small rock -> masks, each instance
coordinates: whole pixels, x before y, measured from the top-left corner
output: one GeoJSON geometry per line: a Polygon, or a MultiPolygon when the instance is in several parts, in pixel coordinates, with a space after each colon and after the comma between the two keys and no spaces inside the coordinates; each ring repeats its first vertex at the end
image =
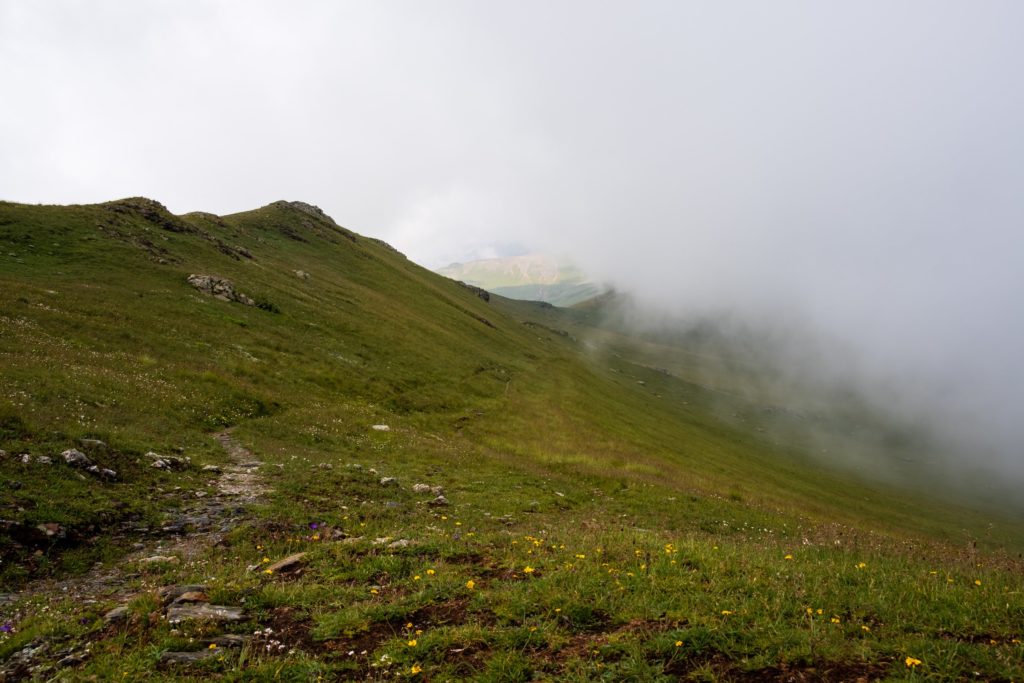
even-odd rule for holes
{"type": "Polygon", "coordinates": [[[69,449],[62,452],[61,454],[67,464],[76,467],[87,467],[93,464],[91,460],[82,452],[76,449],[69,449]]]}
{"type": "Polygon", "coordinates": [[[345,545],[354,545],[363,541],[365,537],[348,537],[341,540],[340,542],[345,545]]]}
{"type": "Polygon", "coordinates": [[[59,523],[44,523],[38,525],[37,529],[41,531],[49,538],[55,537],[62,538],[65,536],[65,530],[59,523]]]}
{"type": "Polygon", "coordinates": [[[32,461],[32,456],[29,454],[22,454],[20,457],[22,463],[25,464],[30,464],[32,461]]]}
{"type": "Polygon", "coordinates": [[[184,585],[176,585],[163,587],[159,591],[159,595],[165,604],[173,602],[177,600],[182,596],[189,593],[205,593],[207,590],[207,586],[198,584],[188,584],[184,585]]]}
{"type": "Polygon", "coordinates": [[[300,552],[289,556],[265,568],[275,574],[290,571],[298,569],[300,565],[305,564],[306,552],[300,552]]]}
{"type": "Polygon", "coordinates": [[[13,490],[18,490],[23,487],[23,483],[17,480],[7,480],[7,487],[13,490]]]}
{"type": "Polygon", "coordinates": [[[383,545],[392,541],[391,537],[378,537],[371,543],[374,545],[383,545]]]}
{"type": "Polygon", "coordinates": [[[39,456],[35,459],[38,463],[48,465],[52,464],[52,459],[47,456],[39,456]]]}
{"type": "Polygon", "coordinates": [[[57,666],[63,668],[80,665],[84,660],[79,656],[73,654],[62,658],[57,662],[57,666]]]}
{"type": "Polygon", "coordinates": [[[187,620],[238,621],[243,620],[243,609],[239,607],[233,607],[214,605],[207,603],[192,603],[194,604],[173,605],[167,609],[167,619],[172,624],[187,620]]]}
{"type": "Polygon", "coordinates": [[[385,509],[397,509],[401,507],[400,503],[393,501],[386,501],[384,504],[385,509]]]}
{"type": "Polygon", "coordinates": [[[309,273],[301,270],[293,270],[294,273],[298,278],[306,280],[310,278],[309,273]]]}
{"type": "Polygon", "coordinates": [[[150,451],[145,454],[145,457],[153,459],[151,466],[158,469],[171,470],[180,470],[187,469],[191,463],[189,458],[183,458],[175,456],[166,456],[150,451]]]}
{"type": "Polygon", "coordinates": [[[413,485],[412,490],[415,493],[432,493],[432,488],[430,485],[422,483],[418,483],[413,485]]]}
{"type": "Polygon", "coordinates": [[[401,539],[391,543],[386,546],[390,549],[400,549],[409,547],[412,543],[406,539],[401,539]]]}
{"type": "Polygon", "coordinates": [[[0,458],[4,458],[7,456],[7,452],[4,450],[0,449],[0,458]]]}
{"type": "Polygon", "coordinates": [[[100,449],[106,449],[108,444],[98,439],[84,438],[79,440],[79,442],[82,446],[100,449]]]}
{"type": "Polygon", "coordinates": [[[196,663],[208,659],[219,656],[219,654],[216,649],[207,649],[190,652],[163,652],[160,656],[159,663],[165,665],[186,665],[196,663]]]}
{"type": "Polygon", "coordinates": [[[393,477],[384,477],[380,479],[380,486],[398,486],[399,484],[397,478],[393,477]]]}
{"type": "Polygon", "coordinates": [[[204,645],[214,644],[219,647],[224,647],[233,648],[242,647],[251,640],[251,636],[236,634],[224,634],[218,636],[200,641],[204,645]]]}
{"type": "Polygon", "coordinates": [[[120,605],[120,606],[113,608],[104,615],[104,621],[108,623],[116,623],[125,620],[127,617],[129,610],[128,605],[120,605]]]}
{"type": "Polygon", "coordinates": [[[167,556],[155,555],[150,557],[138,560],[139,565],[148,565],[162,563],[178,564],[181,560],[176,556],[167,556]]]}
{"type": "Polygon", "coordinates": [[[428,505],[436,507],[441,507],[449,505],[449,501],[444,495],[439,495],[431,501],[429,501],[428,505]]]}
{"type": "Polygon", "coordinates": [[[105,481],[115,481],[117,477],[117,473],[113,470],[99,467],[95,465],[93,465],[86,468],[86,471],[105,481]]]}
{"type": "Polygon", "coordinates": [[[210,472],[218,474],[222,472],[222,468],[219,466],[210,464],[212,465],[205,465],[201,470],[205,472],[210,472]]]}
{"type": "Polygon", "coordinates": [[[376,424],[372,425],[372,429],[378,431],[390,431],[390,426],[385,424],[376,424]]]}
{"type": "Polygon", "coordinates": [[[320,469],[327,470],[331,470],[333,469],[333,465],[329,463],[320,463],[316,466],[320,469]]]}

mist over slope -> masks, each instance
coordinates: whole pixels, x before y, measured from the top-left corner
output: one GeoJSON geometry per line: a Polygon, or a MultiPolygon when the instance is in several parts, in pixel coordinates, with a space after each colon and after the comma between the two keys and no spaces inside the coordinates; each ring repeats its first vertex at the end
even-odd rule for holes
{"type": "Polygon", "coordinates": [[[516,299],[543,301],[561,306],[569,306],[601,294],[602,288],[578,268],[560,259],[541,253],[534,253],[500,258],[481,259],[458,263],[434,270],[440,274],[486,289],[491,292],[516,299]]]}

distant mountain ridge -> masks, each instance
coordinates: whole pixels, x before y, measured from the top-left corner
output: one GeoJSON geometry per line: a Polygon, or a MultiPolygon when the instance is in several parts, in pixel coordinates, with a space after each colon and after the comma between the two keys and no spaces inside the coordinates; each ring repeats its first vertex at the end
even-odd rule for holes
{"type": "Polygon", "coordinates": [[[483,288],[491,292],[513,299],[543,301],[560,306],[569,306],[601,294],[604,288],[590,279],[578,268],[547,254],[531,253],[512,257],[473,260],[463,263],[454,263],[437,270],[439,274],[483,288]]]}

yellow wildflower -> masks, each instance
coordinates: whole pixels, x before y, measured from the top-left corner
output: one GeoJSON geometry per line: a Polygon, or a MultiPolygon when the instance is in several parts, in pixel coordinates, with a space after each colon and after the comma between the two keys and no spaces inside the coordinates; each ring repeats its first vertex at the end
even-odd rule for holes
{"type": "Polygon", "coordinates": [[[683,643],[681,640],[677,640],[675,643],[675,647],[680,647],[684,644],[683,643]]]}
{"type": "Polygon", "coordinates": [[[414,664],[410,669],[410,673],[413,675],[419,674],[422,670],[422,668],[418,665],[414,664]]]}
{"type": "Polygon", "coordinates": [[[908,656],[905,660],[905,665],[909,668],[915,668],[921,665],[922,661],[918,659],[908,656]]]}
{"type": "Polygon", "coordinates": [[[531,574],[535,572],[535,569],[528,565],[524,567],[523,572],[526,574],[531,574]]]}
{"type": "Polygon", "coordinates": [[[975,585],[980,586],[982,585],[982,583],[980,579],[976,579],[974,582],[975,585]]]}
{"type": "Polygon", "coordinates": [[[210,646],[209,644],[208,649],[212,650],[217,649],[217,644],[215,643],[210,643],[210,646]]]}
{"type": "Polygon", "coordinates": [[[722,609],[721,614],[726,616],[734,614],[733,613],[733,612],[729,610],[723,610],[722,609]]]}
{"type": "Polygon", "coordinates": [[[413,578],[414,581],[418,581],[421,580],[421,576],[419,575],[415,575],[413,578]]]}
{"type": "Polygon", "coordinates": [[[793,560],[793,556],[790,554],[788,554],[784,556],[785,561],[786,560],[793,560]]]}
{"type": "Polygon", "coordinates": [[[408,647],[416,647],[417,643],[417,639],[412,639],[407,642],[408,647]]]}
{"type": "Polygon", "coordinates": [[[435,574],[436,573],[434,569],[428,569],[426,573],[431,576],[435,574]]]}
{"type": "Polygon", "coordinates": [[[475,582],[472,580],[468,580],[465,585],[466,585],[467,589],[472,590],[473,590],[475,586],[475,582]]]}

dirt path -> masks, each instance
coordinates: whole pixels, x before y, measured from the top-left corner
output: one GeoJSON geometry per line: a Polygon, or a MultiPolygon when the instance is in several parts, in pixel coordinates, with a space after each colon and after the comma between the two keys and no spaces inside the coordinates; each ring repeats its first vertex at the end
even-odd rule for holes
{"type": "MultiPolygon", "coordinates": [[[[208,494],[204,491],[196,492],[179,507],[172,509],[160,529],[140,531],[133,550],[116,563],[96,567],[81,576],[34,581],[17,593],[5,595],[0,602],[0,623],[20,621],[31,607],[26,607],[29,602],[37,603],[36,597],[52,602],[70,599],[81,605],[124,603],[140,592],[140,586],[129,583],[143,575],[137,570],[151,557],[173,557],[172,562],[186,564],[196,559],[220,542],[223,536],[246,518],[247,507],[262,500],[268,492],[259,471],[263,463],[255,459],[252,453],[232,437],[229,429],[212,435],[229,456],[229,464],[223,467],[214,481],[215,492],[208,494]]],[[[53,658],[46,643],[35,643],[28,660],[53,658]]],[[[21,653],[17,653],[0,666],[0,681],[20,679],[8,669],[21,653]]],[[[35,663],[22,658],[14,663],[23,671],[35,663]]],[[[158,588],[146,586],[144,580],[141,589],[158,588]]]]}

